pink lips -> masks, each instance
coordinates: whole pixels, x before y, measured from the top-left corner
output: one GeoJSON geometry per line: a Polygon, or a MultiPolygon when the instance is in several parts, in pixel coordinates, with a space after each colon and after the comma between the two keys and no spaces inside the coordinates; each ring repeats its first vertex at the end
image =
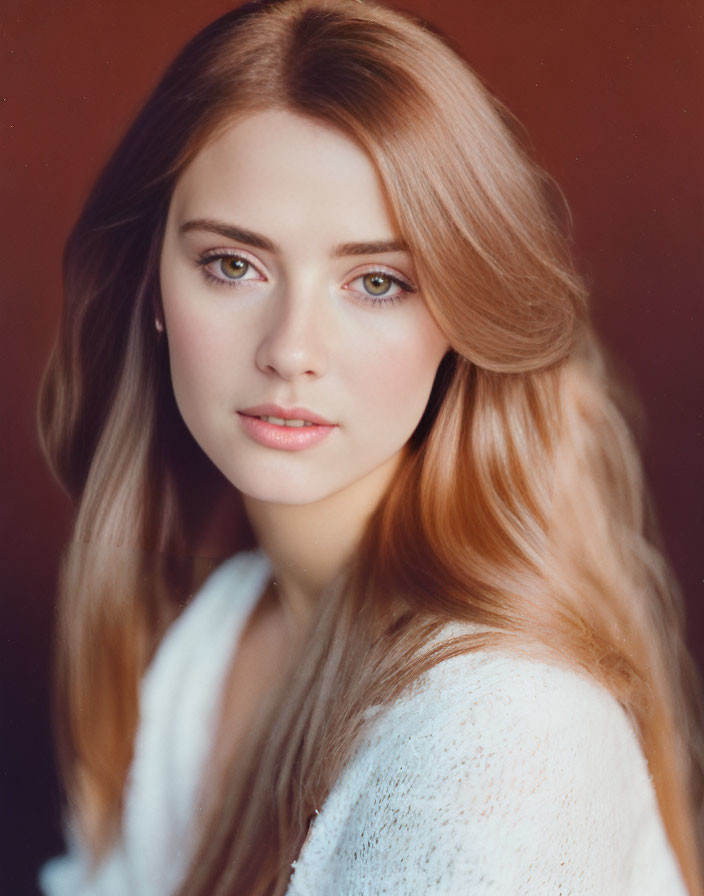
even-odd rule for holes
{"type": "Polygon", "coordinates": [[[285,409],[279,406],[266,404],[252,407],[239,411],[238,416],[246,433],[256,442],[266,447],[289,451],[301,451],[318,443],[325,438],[336,428],[336,424],[331,423],[308,409],[300,407],[285,409]],[[272,417],[284,420],[301,420],[310,425],[289,426],[261,419],[263,417],[272,417]]]}

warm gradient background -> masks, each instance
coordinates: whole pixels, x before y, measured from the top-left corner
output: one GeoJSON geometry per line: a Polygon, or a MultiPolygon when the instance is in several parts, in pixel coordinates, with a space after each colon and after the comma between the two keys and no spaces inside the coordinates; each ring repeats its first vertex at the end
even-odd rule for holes
{"type": "MultiPolygon", "coordinates": [[[[576,252],[593,293],[593,310],[602,334],[642,399],[644,453],[666,542],[686,596],[692,647],[704,666],[703,439],[702,385],[704,381],[702,288],[704,284],[704,130],[702,112],[704,73],[704,6],[693,0],[468,0],[408,1],[405,6],[430,18],[453,37],[488,84],[527,127],[538,158],[561,185],[573,211],[576,252]]],[[[222,0],[189,0],[176,4],[158,0],[0,0],[0,245],[2,280],[0,347],[2,405],[2,614],[0,633],[4,695],[0,767],[3,812],[1,889],[9,894],[32,893],[36,864],[60,846],[57,830],[58,799],[51,756],[48,698],[55,575],[60,548],[68,535],[71,510],[43,467],[35,438],[34,405],[41,372],[57,326],[61,298],[60,255],[65,237],[101,164],[163,68],[187,37],[230,5],[222,0]]]]}

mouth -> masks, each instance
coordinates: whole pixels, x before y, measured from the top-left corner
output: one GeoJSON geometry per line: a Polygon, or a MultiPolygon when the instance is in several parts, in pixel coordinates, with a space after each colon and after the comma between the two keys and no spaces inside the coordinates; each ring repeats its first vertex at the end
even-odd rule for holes
{"type": "Polygon", "coordinates": [[[274,425],[296,428],[315,426],[335,426],[335,424],[305,407],[295,407],[288,409],[272,404],[263,404],[241,410],[239,413],[244,416],[257,418],[274,425]]]}
{"type": "Polygon", "coordinates": [[[263,420],[265,422],[276,425],[294,428],[303,427],[310,427],[316,425],[310,421],[301,419],[289,419],[266,415],[257,415],[257,419],[263,420]]]}
{"type": "Polygon", "coordinates": [[[337,428],[337,424],[332,423],[306,408],[299,407],[286,409],[273,405],[261,405],[238,411],[243,429],[253,441],[267,448],[286,451],[302,451],[321,442],[337,428]]]}

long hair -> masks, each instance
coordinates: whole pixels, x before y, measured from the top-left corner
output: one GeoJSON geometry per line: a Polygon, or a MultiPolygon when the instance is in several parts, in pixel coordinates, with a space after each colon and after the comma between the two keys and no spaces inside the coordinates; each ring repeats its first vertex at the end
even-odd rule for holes
{"type": "MultiPolygon", "coordinates": [[[[205,143],[238,118],[259,109],[283,108],[336,128],[365,150],[378,172],[400,235],[412,253],[424,299],[451,346],[438,371],[428,407],[352,561],[330,586],[289,676],[263,708],[235,763],[229,751],[226,694],[216,762],[203,786],[209,795],[208,820],[181,894],[282,893],[315,807],[321,805],[363,730],[366,707],[392,701],[431,665],[457,652],[495,645],[543,656],[582,670],[602,683],[630,713],[649,764],[666,828],[693,894],[702,892],[698,861],[702,755],[696,677],[683,645],[681,610],[676,588],[652,539],[638,456],[589,321],[584,287],[574,268],[550,184],[522,150],[508,116],[454,51],[432,29],[406,15],[353,0],[276,0],[248,4],[214,22],[190,42],[169,69],[100,176],[66,247],[65,314],[40,401],[40,422],[46,454],[79,506],[73,536],[62,569],[58,646],[58,717],[64,774],[74,817],[97,860],[115,837],[136,724],[138,682],[166,625],[192,593],[198,576],[193,561],[206,517],[193,512],[194,496],[204,482],[214,496],[224,488],[181,422],[171,390],[166,349],[153,330],[158,260],[166,212],[176,180],[205,143]],[[425,649],[449,619],[478,623],[481,632],[425,649]]],[[[237,547],[249,538],[243,522],[237,547]]]]}

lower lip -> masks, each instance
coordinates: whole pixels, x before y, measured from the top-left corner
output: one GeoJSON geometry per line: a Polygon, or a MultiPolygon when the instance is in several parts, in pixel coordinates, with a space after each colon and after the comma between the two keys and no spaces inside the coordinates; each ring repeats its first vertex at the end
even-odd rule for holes
{"type": "Polygon", "coordinates": [[[316,424],[300,427],[288,427],[264,421],[260,418],[238,413],[239,418],[246,433],[255,441],[263,446],[288,451],[302,451],[322,441],[335,429],[335,425],[324,425],[316,424]]]}

